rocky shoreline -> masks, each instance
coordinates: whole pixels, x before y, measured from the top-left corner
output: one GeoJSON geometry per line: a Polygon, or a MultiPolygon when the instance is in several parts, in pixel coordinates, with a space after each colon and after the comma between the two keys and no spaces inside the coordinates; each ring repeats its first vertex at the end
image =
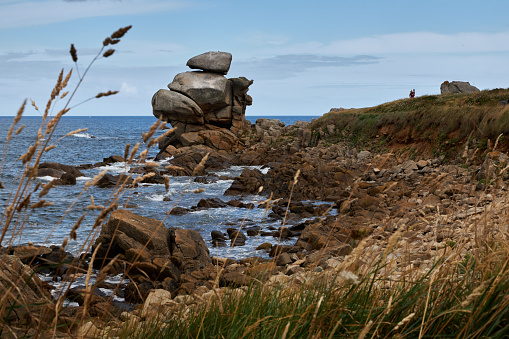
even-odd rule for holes
{"type": "MultiPolygon", "coordinates": [[[[507,188],[503,180],[507,174],[496,177],[507,164],[508,156],[493,149],[480,163],[444,161],[444,157],[420,158],[403,157],[395,152],[357,149],[345,143],[329,145],[324,142],[324,136],[335,133],[334,125],[318,132],[311,130],[309,122],[298,122],[291,126],[285,126],[277,120],[259,119],[252,126],[244,120],[245,107],[253,101],[246,93],[251,82],[244,78],[228,79],[224,77],[229,68],[228,55],[213,53],[190,59],[191,68],[202,69],[204,73],[178,76],[169,86],[171,90],[156,93],[152,102],[155,116],[169,122],[175,129],[159,143],[160,151],[155,160],[172,157],[167,167],[161,168],[149,160],[139,168],[140,180],[106,174],[94,182],[98,187],[127,186],[143,182],[164,184],[167,176],[193,176],[205,184],[218,178],[210,172],[232,166],[264,166],[268,171],[245,168],[226,191],[224,199],[214,198],[203,199],[190,209],[175,206],[170,213],[175,215],[230,206],[249,209],[266,208],[267,218],[280,221],[280,228],[266,230],[260,225],[236,225],[225,232],[212,231],[212,243],[208,246],[198,232],[166,226],[163,220],[146,218],[127,210],[112,208],[105,213],[98,237],[89,252],[76,257],[59,247],[44,247],[31,244],[3,249],[0,277],[5,286],[17,282],[16,291],[21,291],[10,300],[21,298],[28,305],[39,305],[35,309],[21,308],[10,314],[12,324],[28,324],[35,329],[48,319],[55,319],[61,333],[97,335],[121,328],[126,321],[143,321],[162,315],[170,317],[180,311],[203,305],[207,300],[229,294],[242,295],[253,281],[272,286],[304,284],[347,265],[359,267],[386,252],[396,236],[403,245],[392,252],[393,260],[385,269],[387,276],[394,280],[407,271],[424,272],[434,266],[435,259],[457,244],[468,244],[476,240],[468,228],[486,215],[486,210],[502,211],[507,188]],[[263,244],[269,258],[250,257],[237,260],[210,256],[209,246],[243,246],[249,236],[263,236],[294,241],[293,245],[263,244]],[[50,274],[57,280],[71,281],[80,276],[90,276],[93,268],[96,273],[94,284],[87,281],[83,287],[69,289],[56,300],[51,294],[52,286],[38,278],[34,271],[50,274]],[[197,85],[188,85],[185,76],[214,78],[221,88],[201,97],[194,92],[197,85]],[[194,93],[179,101],[193,100],[185,114],[173,101],[171,92],[190,91],[194,93]],[[260,194],[267,198],[266,202],[248,204],[225,197],[260,194]],[[112,285],[106,281],[108,277],[120,275],[128,279],[129,283],[112,285]],[[115,295],[130,303],[129,307],[121,307],[113,301],[115,295]],[[112,288],[113,296],[106,296],[99,291],[103,288],[112,288]],[[79,306],[62,307],[64,300],[76,302],[79,306]]],[[[49,186],[75,183],[80,169],[58,164],[46,163],[39,166],[39,172],[56,178],[49,186]]],[[[126,157],[112,156],[97,164],[82,167],[125,161],[126,157]]]]}
{"type": "MultiPolygon", "coordinates": [[[[215,246],[228,246],[227,239],[235,246],[241,246],[246,234],[295,239],[295,244],[282,246],[268,244],[266,248],[270,258],[247,258],[238,260],[210,257],[206,244],[196,231],[167,228],[160,220],[145,218],[124,210],[113,211],[90,253],[74,258],[60,247],[45,248],[31,245],[4,249],[4,257],[17,262],[11,266],[21,266],[20,272],[31,270],[25,264],[67,280],[87,273],[94,252],[93,266],[99,271],[95,286],[67,291],[66,298],[77,302],[81,305],[63,308],[69,317],[86,314],[86,318],[108,315],[120,321],[128,316],[110,298],[93,293],[106,286],[105,277],[127,273],[129,284],[115,287],[115,292],[133,304],[141,304],[129,316],[148,317],[155,299],[164,298],[166,307],[187,307],[204,298],[213,290],[227,291],[232,288],[239,291],[254,279],[269,283],[279,283],[303,279],[317,271],[333,269],[362,241],[367,252],[383,251],[392,235],[397,232],[412,249],[411,255],[394,253],[395,259],[392,273],[396,276],[405,270],[428,269],[440,251],[473,235],[464,230],[466,219],[480,218],[486,208],[495,208],[506,189],[505,185],[487,187],[481,179],[492,176],[489,171],[507,164],[507,154],[498,153],[486,159],[485,163],[468,168],[444,162],[442,158],[414,160],[400,158],[392,153],[378,154],[349,148],[345,145],[302,147],[306,133],[295,127],[282,127],[281,135],[296,136],[292,144],[276,145],[261,138],[256,143],[233,155],[238,161],[228,164],[252,163],[253,153],[264,150],[266,163],[255,162],[270,167],[267,173],[246,169],[235,179],[225,195],[261,192],[272,200],[258,206],[242,206],[246,208],[268,208],[270,218],[282,220],[280,228],[267,233],[256,227],[229,229],[227,235],[217,231],[212,235],[215,246]],[[319,199],[330,202],[318,206],[308,203],[319,199]],[[86,312],[83,307],[88,297],[86,312]]],[[[48,304],[53,304],[49,292],[51,287],[34,276],[28,295],[39,301],[42,296],[48,304]]],[[[204,198],[195,208],[221,208],[229,204],[239,206],[240,202],[204,198]]],[[[202,151],[191,148],[181,156],[192,160],[183,167],[174,165],[192,172],[197,163],[191,154],[202,151]]],[[[254,126],[251,138],[259,138],[258,129],[254,126]]],[[[180,156],[173,159],[180,165],[184,164],[180,156]]],[[[204,171],[218,166],[213,162],[211,167],[206,165],[204,171]]],[[[28,315],[17,314],[18,321],[28,315]]],[[[68,318],[60,316],[59,321],[66,322],[68,318]]],[[[267,122],[259,121],[256,126],[267,122]]]]}

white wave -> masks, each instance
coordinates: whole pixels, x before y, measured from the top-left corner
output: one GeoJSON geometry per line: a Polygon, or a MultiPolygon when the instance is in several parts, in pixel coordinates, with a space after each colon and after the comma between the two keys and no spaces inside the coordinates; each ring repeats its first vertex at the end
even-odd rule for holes
{"type": "Polygon", "coordinates": [[[38,177],[38,179],[49,181],[51,181],[55,179],[57,179],[57,178],[50,176],[40,176],[42,177],[38,177]]]}
{"type": "Polygon", "coordinates": [[[85,176],[79,176],[81,177],[77,177],[76,180],[78,181],[82,181],[91,180],[92,178],[85,176]]]}
{"type": "Polygon", "coordinates": [[[252,169],[250,170],[256,169],[260,170],[263,174],[266,174],[269,170],[271,168],[263,168],[262,170],[262,166],[232,166],[228,168],[223,170],[213,172],[217,175],[222,176],[220,175],[235,177],[239,176],[245,168],[252,169]]]}
{"type": "Polygon", "coordinates": [[[91,139],[92,138],[96,138],[96,137],[88,133],[77,133],[72,135],[75,137],[82,138],[87,138],[91,139]]]}
{"type": "Polygon", "coordinates": [[[148,199],[152,201],[156,201],[158,202],[163,201],[164,197],[164,195],[152,194],[154,195],[147,196],[147,200],[148,199]]]}
{"type": "Polygon", "coordinates": [[[170,161],[174,159],[174,158],[172,155],[171,157],[163,159],[164,160],[157,161],[157,163],[161,166],[168,165],[170,161]]]}
{"type": "Polygon", "coordinates": [[[127,174],[130,170],[130,166],[126,167],[125,162],[118,162],[111,164],[107,165],[96,168],[98,171],[102,171],[106,170],[110,173],[118,174],[122,174],[126,173],[127,174]]]}
{"type": "Polygon", "coordinates": [[[159,186],[163,187],[165,185],[163,184],[146,183],[139,183],[138,185],[142,187],[150,187],[159,186]]]}

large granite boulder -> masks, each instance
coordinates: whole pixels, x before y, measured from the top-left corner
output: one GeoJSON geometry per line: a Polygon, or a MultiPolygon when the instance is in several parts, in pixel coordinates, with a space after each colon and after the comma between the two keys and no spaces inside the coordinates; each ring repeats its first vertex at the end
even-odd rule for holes
{"type": "Polygon", "coordinates": [[[188,60],[187,65],[189,67],[192,69],[198,69],[210,72],[226,75],[229,70],[231,64],[232,58],[232,54],[225,52],[216,52],[212,51],[210,52],[204,53],[194,57],[188,60]]]}
{"type": "Polygon", "coordinates": [[[441,84],[440,88],[441,92],[441,94],[447,94],[452,93],[450,94],[465,93],[475,93],[480,92],[480,90],[474,86],[470,85],[470,82],[454,81],[450,82],[446,81],[445,82],[441,84]]]}
{"type": "Polygon", "coordinates": [[[178,92],[162,89],[155,93],[152,99],[153,114],[158,118],[162,118],[164,121],[168,121],[173,127],[173,122],[180,122],[186,124],[196,124],[200,125],[204,123],[204,113],[197,103],[188,97],[178,92]]]}
{"type": "MultiPolygon", "coordinates": [[[[97,256],[102,259],[107,258],[112,258],[118,254],[125,255],[126,252],[133,249],[146,251],[150,257],[165,257],[169,258],[171,254],[168,247],[168,230],[162,221],[137,215],[127,210],[116,210],[111,213],[109,221],[102,227],[100,234],[96,241],[95,246],[100,246],[97,256]]],[[[93,263],[98,265],[101,260],[93,263]]]]}
{"type": "Polygon", "coordinates": [[[172,91],[178,92],[192,99],[204,111],[210,111],[231,105],[231,83],[223,76],[218,74],[205,72],[186,72],[177,74],[172,82],[167,87],[172,91]]]}

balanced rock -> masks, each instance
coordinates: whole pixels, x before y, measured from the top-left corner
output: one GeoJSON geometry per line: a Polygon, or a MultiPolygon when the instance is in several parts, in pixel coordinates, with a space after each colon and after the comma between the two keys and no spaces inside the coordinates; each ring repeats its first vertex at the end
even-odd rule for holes
{"type": "Polygon", "coordinates": [[[159,143],[160,152],[157,156],[157,160],[167,157],[176,149],[205,145],[217,151],[230,151],[239,147],[239,137],[246,127],[245,113],[246,107],[252,104],[252,99],[247,93],[249,86],[254,82],[243,77],[228,79],[223,75],[228,72],[232,58],[230,53],[222,52],[209,52],[197,56],[190,59],[187,64],[190,68],[202,70],[177,74],[168,86],[170,91],[162,89],[155,93],[152,99],[153,115],[158,118],[170,123],[176,130],[159,143]]]}
{"type": "Polygon", "coordinates": [[[226,75],[229,70],[231,63],[232,59],[232,55],[227,52],[218,52],[212,51],[210,52],[204,53],[191,58],[187,61],[187,66],[192,69],[198,69],[210,72],[226,75]]]}
{"type": "Polygon", "coordinates": [[[452,93],[450,94],[463,93],[475,93],[480,92],[480,90],[474,86],[470,85],[470,82],[454,81],[450,82],[446,81],[445,82],[441,84],[440,88],[441,92],[441,94],[445,94],[452,93]]]}

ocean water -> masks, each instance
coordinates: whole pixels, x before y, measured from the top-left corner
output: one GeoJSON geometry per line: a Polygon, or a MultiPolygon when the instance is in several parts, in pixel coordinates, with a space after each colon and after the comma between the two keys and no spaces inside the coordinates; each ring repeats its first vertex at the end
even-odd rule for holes
{"type": "MultiPolygon", "coordinates": [[[[281,227],[280,222],[267,222],[264,209],[255,208],[251,210],[230,207],[197,211],[180,216],[165,215],[174,206],[189,208],[196,205],[200,199],[216,197],[225,201],[237,199],[247,203],[265,200],[267,197],[253,196],[243,197],[223,196],[224,191],[231,185],[232,180],[220,180],[211,184],[194,183],[190,177],[171,177],[169,191],[162,185],[142,185],[120,197],[120,204],[137,214],[162,220],[166,217],[164,225],[198,230],[207,244],[211,244],[210,231],[215,230],[226,232],[227,227],[237,227],[243,223],[244,227],[261,226],[266,230],[270,227],[281,227]],[[193,193],[194,190],[205,189],[203,193],[193,193]]],[[[9,244],[21,244],[29,242],[46,245],[60,245],[69,234],[73,226],[82,214],[86,215],[77,233],[77,240],[69,241],[67,249],[75,254],[88,250],[82,245],[98,235],[100,228],[92,230],[92,226],[99,211],[87,209],[92,197],[96,205],[107,205],[112,197],[113,189],[93,187],[85,189],[85,183],[103,170],[113,174],[125,173],[130,170],[123,162],[111,165],[82,171],[85,176],[78,178],[76,186],[60,186],[53,188],[45,198],[54,204],[45,208],[31,209],[29,213],[9,228],[2,246],[9,244]]],[[[134,145],[140,143],[140,152],[146,148],[142,140],[142,133],[146,132],[156,120],[153,116],[135,117],[110,116],[112,117],[63,117],[50,142],[57,147],[44,154],[42,161],[55,162],[74,166],[97,163],[112,155],[123,155],[126,144],[134,145]],[[83,128],[88,128],[83,132],[63,138],[68,132],[83,128]]],[[[6,148],[7,132],[13,121],[13,117],[0,117],[0,152],[5,153],[0,171],[0,180],[5,188],[0,190],[0,210],[3,214],[5,209],[18,189],[18,184],[23,171],[22,163],[18,159],[35,141],[41,121],[40,117],[23,117],[17,126],[26,125],[20,134],[15,136],[6,148]]],[[[264,242],[277,243],[277,238],[256,236],[248,238],[245,246],[216,248],[209,247],[212,256],[239,258],[253,255],[266,256],[265,252],[254,250],[258,245],[264,242]]],[[[315,116],[279,116],[266,118],[279,119],[289,126],[298,120],[311,121],[315,116]]],[[[242,172],[243,167],[235,166],[217,173],[220,175],[237,176],[242,172]]],[[[148,151],[148,157],[155,156],[158,151],[157,146],[148,151]]],[[[43,177],[36,179],[42,183],[48,183],[52,178],[43,177]]],[[[38,192],[32,194],[31,203],[38,201],[38,192]]],[[[247,119],[254,123],[260,117],[248,116],[247,119]]],[[[295,239],[286,243],[294,243],[295,239]]]]}

